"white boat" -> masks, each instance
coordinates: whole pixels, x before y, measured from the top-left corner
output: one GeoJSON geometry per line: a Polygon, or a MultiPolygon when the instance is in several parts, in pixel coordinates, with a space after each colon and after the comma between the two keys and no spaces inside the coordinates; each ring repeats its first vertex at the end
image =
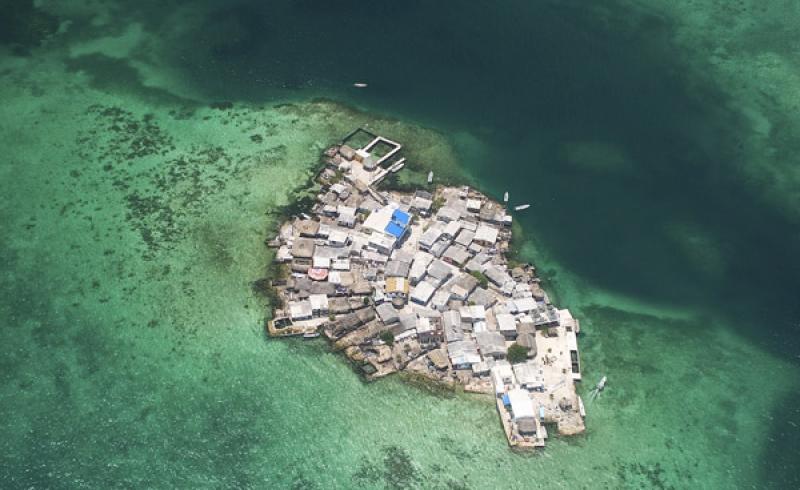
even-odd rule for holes
{"type": "Polygon", "coordinates": [[[509,193],[506,191],[504,194],[504,202],[507,203],[509,198],[509,193]]]}
{"type": "Polygon", "coordinates": [[[432,183],[433,177],[433,171],[431,171],[428,173],[427,182],[428,184],[432,183]]]}
{"type": "Polygon", "coordinates": [[[603,376],[601,380],[597,383],[596,388],[596,389],[598,392],[603,390],[607,381],[607,377],[605,376],[603,376]]]}
{"type": "Polygon", "coordinates": [[[579,412],[581,416],[581,417],[585,418],[586,417],[586,413],[584,404],[582,398],[578,395],[578,400],[579,412]]]}
{"type": "Polygon", "coordinates": [[[365,88],[369,85],[366,83],[361,82],[357,82],[353,84],[354,87],[359,88],[365,88]]]}
{"type": "Polygon", "coordinates": [[[514,208],[516,211],[520,211],[526,209],[530,207],[530,204],[522,204],[524,205],[519,205],[514,207],[514,208]]]}

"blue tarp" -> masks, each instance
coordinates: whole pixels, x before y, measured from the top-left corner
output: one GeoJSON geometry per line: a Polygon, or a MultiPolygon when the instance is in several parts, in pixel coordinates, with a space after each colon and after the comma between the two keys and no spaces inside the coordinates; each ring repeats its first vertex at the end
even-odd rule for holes
{"type": "Polygon", "coordinates": [[[393,212],[391,220],[395,222],[404,227],[408,225],[410,218],[409,214],[405,212],[398,209],[393,212]]]}
{"type": "Polygon", "coordinates": [[[394,236],[398,239],[402,237],[405,232],[405,228],[402,226],[392,221],[386,227],[384,231],[394,236]]]}
{"type": "Polygon", "coordinates": [[[508,394],[503,394],[502,397],[502,401],[505,407],[510,405],[510,400],[508,394]]]}

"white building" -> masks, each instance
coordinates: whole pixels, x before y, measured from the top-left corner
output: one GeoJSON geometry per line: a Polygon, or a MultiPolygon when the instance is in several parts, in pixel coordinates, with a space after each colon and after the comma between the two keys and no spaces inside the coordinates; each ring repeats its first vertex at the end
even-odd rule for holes
{"type": "Polygon", "coordinates": [[[411,301],[418,304],[423,306],[427,305],[434,293],[436,289],[433,285],[426,281],[420,281],[414,288],[411,293],[410,298],[411,301]]]}

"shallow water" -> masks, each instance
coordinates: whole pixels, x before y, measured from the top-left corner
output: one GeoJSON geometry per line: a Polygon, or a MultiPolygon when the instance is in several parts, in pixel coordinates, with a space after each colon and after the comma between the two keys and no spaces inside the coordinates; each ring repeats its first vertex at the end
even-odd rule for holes
{"type": "MultiPolygon", "coordinates": [[[[6,16],[18,28],[2,30],[0,136],[5,156],[0,162],[3,346],[0,405],[7,416],[0,439],[0,479],[5,487],[155,486],[274,487],[659,488],[796,487],[797,477],[800,238],[792,177],[795,122],[754,103],[713,70],[699,69],[711,35],[695,27],[707,8],[720,37],[737,12],[719,12],[702,2],[688,18],[651,2],[650,7],[549,2],[536,5],[464,3],[455,8],[422,3],[350,2],[208,3],[45,3],[42,12],[19,5],[6,16]],[[438,397],[392,379],[366,385],[322,342],[269,341],[263,337],[264,302],[250,285],[265,274],[270,255],[262,243],[328,143],[364,123],[409,145],[409,159],[443,177],[466,179],[497,196],[508,189],[512,202],[533,204],[517,217],[526,239],[520,254],[536,263],[555,297],[583,320],[582,357],[587,382],[608,375],[608,390],[589,406],[586,436],[552,440],[544,453],[520,456],[508,450],[491,403],[473,396],[438,397]],[[368,90],[352,89],[354,81],[369,82],[368,90]],[[309,102],[320,95],[339,102],[309,102]]],[[[744,52],[783,54],[771,40],[796,13],[788,7],[768,24],[754,8],[747,45],[725,45],[727,61],[744,52]]]]}

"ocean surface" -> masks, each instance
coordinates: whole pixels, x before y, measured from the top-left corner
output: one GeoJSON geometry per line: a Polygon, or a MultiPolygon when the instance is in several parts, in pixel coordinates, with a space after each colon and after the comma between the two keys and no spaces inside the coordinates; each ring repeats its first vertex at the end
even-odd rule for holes
{"type": "Polygon", "coordinates": [[[800,480],[800,61],[800,6],[794,2],[543,1],[539,2],[174,1],[108,2],[6,1],[0,19],[0,180],[0,343],[0,488],[799,488],[800,480]],[[366,385],[325,343],[266,339],[262,328],[269,306],[251,284],[269,273],[270,251],[263,245],[315,167],[321,151],[354,128],[364,125],[406,144],[412,169],[435,172],[438,179],[471,183],[497,198],[508,190],[512,204],[532,204],[516,216],[521,256],[536,265],[554,299],[581,319],[585,394],[603,374],[610,380],[603,395],[587,405],[587,433],[580,437],[551,439],[546,451],[521,455],[508,450],[493,404],[482,397],[434,393],[392,378],[366,385]]]}

